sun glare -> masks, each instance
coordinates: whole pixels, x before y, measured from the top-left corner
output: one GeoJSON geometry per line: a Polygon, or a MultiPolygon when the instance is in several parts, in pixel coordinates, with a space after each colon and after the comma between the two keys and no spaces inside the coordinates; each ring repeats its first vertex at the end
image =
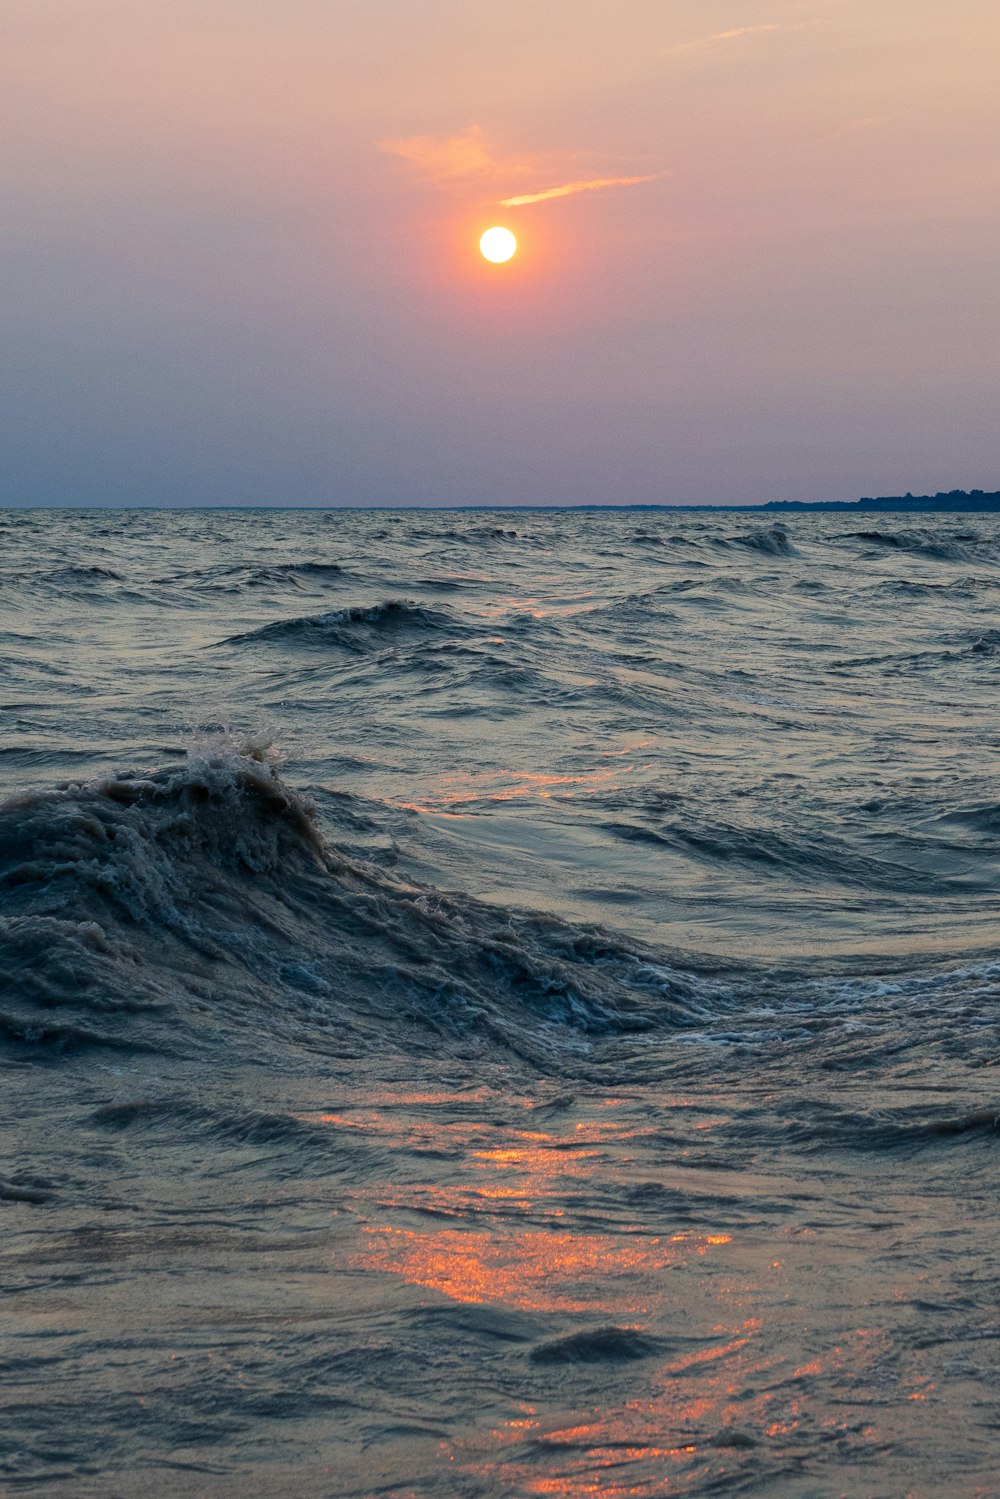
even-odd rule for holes
{"type": "Polygon", "coordinates": [[[485,259],[495,264],[501,264],[510,260],[516,252],[517,242],[513,233],[505,227],[495,226],[485,231],[480,240],[480,250],[485,259]]]}

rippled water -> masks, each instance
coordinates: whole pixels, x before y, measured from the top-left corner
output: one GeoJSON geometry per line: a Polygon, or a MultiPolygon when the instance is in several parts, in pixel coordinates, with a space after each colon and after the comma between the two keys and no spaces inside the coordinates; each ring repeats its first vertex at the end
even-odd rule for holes
{"type": "Polygon", "coordinates": [[[889,516],[621,513],[3,512],[0,1054],[3,1059],[3,1492],[195,1495],[1000,1495],[998,1132],[1000,519],[889,516]]]}

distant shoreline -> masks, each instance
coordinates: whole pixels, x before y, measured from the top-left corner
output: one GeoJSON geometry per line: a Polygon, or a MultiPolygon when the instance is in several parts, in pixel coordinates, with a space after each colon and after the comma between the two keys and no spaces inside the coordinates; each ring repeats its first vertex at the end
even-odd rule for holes
{"type": "Polygon", "coordinates": [[[866,497],[853,501],[770,501],[757,504],[711,504],[695,505],[645,503],[617,504],[586,503],[577,505],[467,505],[412,507],[392,506],[372,508],[472,511],[615,511],[711,513],[753,512],[767,515],[806,512],[876,513],[889,512],[935,513],[976,512],[1000,512],[1000,491],[988,492],[980,490],[956,491],[926,496],[896,496],[866,497]]]}
{"type": "Polygon", "coordinates": [[[988,492],[979,490],[965,491],[956,490],[946,493],[940,492],[932,496],[916,496],[909,494],[903,496],[865,497],[853,502],[817,502],[771,501],[757,508],[773,512],[820,510],[829,511],[882,512],[953,512],[962,511],[983,512],[1000,510],[1000,491],[988,492]]]}
{"type": "MultiPolygon", "coordinates": [[[[870,513],[921,513],[1000,512],[1000,491],[988,492],[974,490],[970,492],[959,491],[931,496],[900,496],[866,497],[853,501],[772,501],[756,504],[667,504],[647,503],[613,504],[590,503],[555,505],[532,505],[510,504],[427,506],[379,506],[372,509],[478,512],[519,512],[600,511],[679,513],[748,513],[775,515],[809,512],[870,513]]],[[[357,509],[370,507],[306,507],[357,509]]]]}

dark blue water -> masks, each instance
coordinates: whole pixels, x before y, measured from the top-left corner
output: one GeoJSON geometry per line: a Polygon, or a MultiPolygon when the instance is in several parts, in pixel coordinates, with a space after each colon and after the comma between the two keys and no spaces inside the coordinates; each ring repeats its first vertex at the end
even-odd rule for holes
{"type": "Polygon", "coordinates": [[[5,1331],[0,1471],[6,1492],[195,1495],[542,1494],[997,1495],[998,1181],[1000,524],[992,517],[798,515],[781,527],[748,513],[0,513],[3,740],[0,744],[0,1050],[5,1072],[0,1200],[5,1331]]]}

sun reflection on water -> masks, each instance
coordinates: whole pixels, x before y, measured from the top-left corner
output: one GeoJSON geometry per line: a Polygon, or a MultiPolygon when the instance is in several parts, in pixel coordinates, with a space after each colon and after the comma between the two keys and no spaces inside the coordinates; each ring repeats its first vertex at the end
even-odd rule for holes
{"type": "Polygon", "coordinates": [[[463,1303],[499,1302],[522,1310],[546,1312],[600,1312],[603,1316],[647,1318],[658,1308],[663,1292],[655,1290],[652,1278],[673,1267],[693,1252],[704,1252],[709,1245],[706,1236],[680,1235],[663,1238],[570,1231],[443,1229],[429,1232],[378,1225],[369,1231],[367,1249],[356,1256],[357,1267],[400,1275],[407,1283],[434,1290],[463,1303]]]}
{"type": "MultiPolygon", "coordinates": [[[[703,1178],[680,1160],[675,1143],[685,1120],[693,1140],[700,1123],[716,1124],[722,1100],[664,1099],[662,1134],[629,1096],[605,1094],[583,1100],[504,1098],[501,1112],[493,1095],[400,1092],[310,1117],[352,1137],[359,1131],[390,1145],[394,1176],[372,1180],[353,1198],[357,1235],[348,1268],[394,1279],[421,1297],[535,1318],[539,1347],[595,1329],[642,1334],[649,1348],[635,1362],[533,1361],[530,1347],[519,1346],[519,1383],[504,1390],[491,1423],[453,1430],[440,1449],[451,1473],[468,1477],[471,1488],[530,1494],[658,1495],[702,1492],[704,1484],[733,1482],[766,1460],[782,1471],[815,1442],[836,1443],[862,1457],[886,1439],[856,1400],[870,1382],[872,1401],[882,1403],[892,1349],[879,1328],[859,1328],[847,1339],[808,1338],[794,1363],[775,1356],[775,1332],[787,1315],[787,1285],[816,1255],[814,1237],[793,1228],[759,1235],[754,1229],[758,1186],[752,1178],[703,1178]],[[856,1409],[823,1407],[818,1391],[848,1389],[856,1409]],[[734,1227],[733,1194],[739,1185],[755,1212],[743,1211],[744,1230],[734,1227]],[[533,1401],[510,1404],[515,1390],[533,1401]],[[707,1222],[684,1221],[697,1210],[707,1222]],[[663,1159],[668,1140],[674,1165],[663,1159]]],[[[934,1397],[934,1382],[914,1376],[899,1390],[897,1403],[917,1417],[934,1397]]]]}

